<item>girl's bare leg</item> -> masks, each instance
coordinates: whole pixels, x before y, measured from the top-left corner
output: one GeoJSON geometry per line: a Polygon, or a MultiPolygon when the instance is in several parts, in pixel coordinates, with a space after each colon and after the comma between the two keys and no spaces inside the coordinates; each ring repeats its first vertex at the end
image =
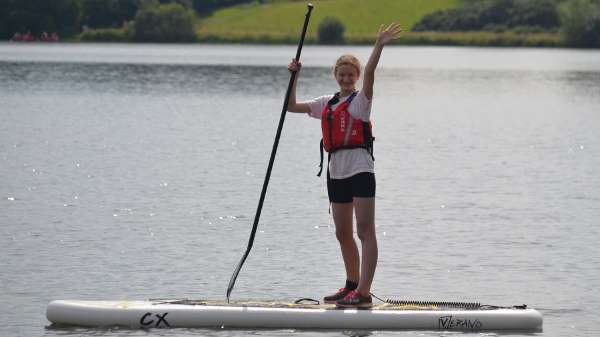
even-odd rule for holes
{"type": "Polygon", "coordinates": [[[378,259],[378,250],[375,229],[374,212],[375,214],[375,198],[361,198],[355,197],[353,203],[357,221],[357,233],[361,242],[362,250],[362,262],[360,272],[360,278],[357,290],[363,296],[369,295],[378,259]]]}
{"type": "Polygon", "coordinates": [[[339,242],[346,271],[347,279],[354,282],[358,283],[360,278],[360,258],[358,248],[353,235],[353,203],[332,203],[332,213],[336,230],[336,236],[339,242]]]}

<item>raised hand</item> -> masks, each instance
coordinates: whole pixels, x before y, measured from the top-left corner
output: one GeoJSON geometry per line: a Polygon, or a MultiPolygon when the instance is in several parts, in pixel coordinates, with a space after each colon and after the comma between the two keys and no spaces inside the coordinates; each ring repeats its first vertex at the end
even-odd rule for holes
{"type": "Polygon", "coordinates": [[[378,40],[377,40],[379,44],[384,45],[389,42],[393,40],[398,39],[402,30],[399,24],[395,23],[391,23],[386,29],[384,25],[385,24],[381,24],[379,29],[378,36],[378,40]]]}

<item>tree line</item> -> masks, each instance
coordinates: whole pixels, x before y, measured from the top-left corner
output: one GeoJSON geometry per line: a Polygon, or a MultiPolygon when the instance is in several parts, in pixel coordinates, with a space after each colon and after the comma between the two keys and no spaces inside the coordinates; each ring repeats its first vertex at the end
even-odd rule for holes
{"type": "MultiPolygon", "coordinates": [[[[175,42],[194,41],[196,37],[196,18],[206,16],[217,9],[244,3],[256,2],[257,0],[0,0],[0,40],[8,40],[16,33],[29,33],[33,36],[56,33],[65,38],[78,37],[83,40],[98,41],[128,41],[175,42]]],[[[519,33],[544,32],[562,32],[566,45],[580,47],[600,47],[600,0],[464,0],[460,7],[435,12],[425,16],[413,27],[413,31],[487,31],[498,32],[511,31],[519,33]]],[[[344,27],[339,21],[329,17],[319,28],[319,41],[323,43],[339,42],[343,40],[344,27]]]]}
{"type": "Polygon", "coordinates": [[[600,47],[600,0],[465,0],[461,7],[435,12],[425,16],[413,27],[413,31],[490,31],[497,32],[512,31],[524,33],[531,32],[563,32],[566,45],[581,47],[600,47]]]}
{"type": "Polygon", "coordinates": [[[194,21],[196,15],[204,16],[219,8],[256,1],[254,0],[0,0],[0,39],[6,40],[11,38],[15,33],[30,33],[35,36],[39,36],[45,32],[55,32],[64,37],[72,37],[88,29],[122,28],[135,19],[141,19],[143,23],[135,26],[138,31],[129,31],[133,38],[138,39],[161,40],[164,32],[165,41],[175,36],[177,40],[185,40],[190,38],[190,30],[194,31],[194,21]],[[160,27],[151,26],[156,24],[160,27]]]}

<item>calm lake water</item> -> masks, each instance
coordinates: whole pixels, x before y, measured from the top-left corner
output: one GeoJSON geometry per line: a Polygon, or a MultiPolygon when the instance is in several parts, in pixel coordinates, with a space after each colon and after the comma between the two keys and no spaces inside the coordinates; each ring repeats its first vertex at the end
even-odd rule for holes
{"type": "MultiPolygon", "coordinates": [[[[47,303],[54,299],[142,299],[163,297],[223,299],[232,272],[246,246],[289,78],[286,65],[296,52],[292,46],[131,45],[90,44],[0,44],[0,302],[4,307],[0,316],[0,336],[345,336],[349,331],[138,330],[50,329],[44,315],[47,303]]],[[[378,191],[376,223],[381,255],[372,292],[381,297],[406,299],[468,301],[502,305],[528,304],[544,313],[544,330],[536,336],[596,336],[600,334],[600,226],[600,51],[575,50],[414,47],[386,47],[377,72],[373,113],[378,191]]],[[[319,121],[288,113],[254,247],[238,279],[232,299],[291,300],[302,297],[318,298],[342,286],[344,272],[328,209],[324,180],[317,178],[319,121]]],[[[366,62],[370,47],[306,47],[303,51],[298,97],[306,99],[336,91],[330,68],[338,55],[350,51],[366,62]]],[[[371,336],[495,336],[501,333],[453,333],[434,331],[370,331],[371,336]]]]}

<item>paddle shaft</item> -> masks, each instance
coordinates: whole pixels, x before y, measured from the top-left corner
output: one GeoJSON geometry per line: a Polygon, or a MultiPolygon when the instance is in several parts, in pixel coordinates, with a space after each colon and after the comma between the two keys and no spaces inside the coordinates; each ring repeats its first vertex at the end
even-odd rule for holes
{"type": "MultiPolygon", "coordinates": [[[[242,258],[239,262],[229,282],[226,296],[228,302],[236,280],[239,273],[252,248],[262,209],[276,154],[283,126],[286,114],[288,108],[289,100],[292,88],[297,75],[297,71],[292,71],[284,102],[275,139],[263,185],[256,213],[248,244],[245,252],[242,258]]],[[[308,8],[306,13],[301,35],[295,59],[299,61],[301,53],[313,5],[309,3],[307,6],[308,8]]]]}

